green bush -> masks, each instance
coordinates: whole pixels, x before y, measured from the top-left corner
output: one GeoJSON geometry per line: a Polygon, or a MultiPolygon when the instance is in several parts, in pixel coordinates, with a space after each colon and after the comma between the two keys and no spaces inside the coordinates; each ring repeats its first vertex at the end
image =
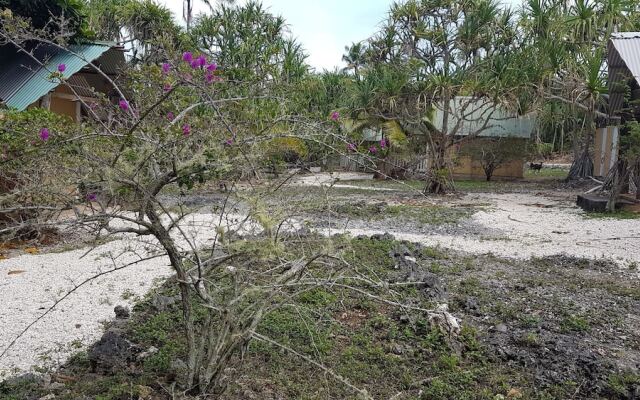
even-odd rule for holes
{"type": "Polygon", "coordinates": [[[553,153],[554,149],[554,147],[552,143],[537,143],[535,146],[536,152],[539,156],[544,158],[546,159],[551,157],[553,153]]]}

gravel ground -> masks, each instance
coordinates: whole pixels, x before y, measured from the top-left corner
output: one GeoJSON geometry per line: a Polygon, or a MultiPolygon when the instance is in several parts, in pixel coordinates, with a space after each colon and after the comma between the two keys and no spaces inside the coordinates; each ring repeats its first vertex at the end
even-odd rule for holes
{"type": "MultiPolygon", "coordinates": [[[[636,219],[623,220],[614,218],[598,219],[586,218],[584,212],[570,202],[536,194],[500,194],[478,193],[466,195],[461,201],[471,204],[492,204],[484,210],[479,211],[463,224],[468,226],[470,233],[442,234],[417,234],[396,228],[385,231],[395,235],[397,239],[405,240],[477,254],[491,253],[497,256],[522,259],[560,254],[578,257],[593,258],[609,258],[624,266],[633,262],[640,263],[640,221],[636,219]]],[[[383,230],[366,228],[354,221],[347,230],[354,235],[368,235],[384,233],[383,230]]],[[[333,230],[337,233],[344,230],[333,230]]]]}
{"type": "MultiPolygon", "coordinates": [[[[543,256],[563,253],[567,255],[592,258],[608,257],[622,265],[640,261],[640,224],[638,220],[588,219],[570,201],[533,194],[481,194],[470,194],[459,200],[468,203],[491,204],[460,225],[474,227],[463,234],[458,228],[450,234],[436,232],[417,234],[404,228],[383,229],[379,224],[373,229],[363,223],[353,222],[347,230],[353,235],[368,235],[387,232],[394,234],[396,238],[478,254],[491,253],[495,255],[525,259],[534,256],[543,256]]],[[[132,305],[137,296],[143,296],[154,284],[172,273],[166,258],[160,257],[100,277],[83,286],[57,306],[54,310],[31,327],[0,360],[0,378],[43,366],[53,366],[64,361],[74,352],[97,340],[102,332],[102,321],[112,318],[114,305],[132,305]]],[[[40,316],[69,290],[95,274],[147,256],[156,248],[155,244],[127,237],[99,246],[86,256],[87,249],[36,255],[24,255],[0,261],[0,340],[0,354],[29,323],[40,316]],[[115,264],[110,256],[118,256],[115,264]]],[[[182,224],[200,247],[213,239],[218,217],[211,214],[196,214],[182,224]]],[[[333,176],[305,179],[298,184],[317,185],[332,181],[333,176]]],[[[330,233],[339,233],[334,228],[330,233]]]]}
{"type": "MultiPolygon", "coordinates": [[[[82,286],[31,327],[0,360],[0,378],[31,370],[35,367],[53,367],[65,361],[69,356],[99,339],[103,332],[102,322],[114,317],[114,306],[119,305],[130,306],[153,287],[172,274],[167,257],[160,257],[140,262],[115,272],[113,267],[119,267],[148,257],[156,252],[157,244],[150,240],[137,239],[132,236],[126,236],[94,248],[88,255],[88,248],[63,252],[33,255],[28,254],[0,261],[0,334],[0,353],[29,325],[69,291],[89,278],[101,272],[110,272],[82,286]]],[[[198,247],[212,242],[219,217],[208,214],[193,214],[180,225],[198,247]]],[[[183,240],[179,243],[184,247],[187,242],[183,240]]],[[[225,225],[234,224],[229,220],[225,225]]]]}

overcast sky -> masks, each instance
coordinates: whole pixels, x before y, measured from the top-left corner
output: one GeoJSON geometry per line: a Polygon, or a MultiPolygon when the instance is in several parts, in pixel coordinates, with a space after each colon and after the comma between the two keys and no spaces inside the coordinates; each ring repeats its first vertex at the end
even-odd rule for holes
{"type": "MultiPolygon", "coordinates": [[[[319,70],[337,67],[341,68],[345,65],[341,60],[345,45],[366,39],[374,33],[379,25],[384,20],[392,0],[263,0],[263,4],[269,8],[273,14],[282,15],[286,20],[292,33],[303,45],[309,55],[308,61],[310,65],[319,70]]],[[[176,18],[182,20],[182,0],[156,0],[166,5],[173,11],[176,18]]],[[[194,14],[208,9],[201,1],[195,0],[194,14]]],[[[507,4],[519,5],[523,0],[502,0],[507,4]]]]}

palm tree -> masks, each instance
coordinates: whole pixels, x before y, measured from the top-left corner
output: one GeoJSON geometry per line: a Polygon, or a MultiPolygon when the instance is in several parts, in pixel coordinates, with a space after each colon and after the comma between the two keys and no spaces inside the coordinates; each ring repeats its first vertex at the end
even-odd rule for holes
{"type": "MultiPolygon", "coordinates": [[[[187,31],[190,30],[193,18],[193,6],[196,0],[183,0],[183,19],[185,20],[187,27],[187,31]]],[[[219,0],[221,4],[231,5],[235,3],[235,0],[219,0]]],[[[213,10],[213,6],[211,0],[202,0],[203,3],[208,6],[210,10],[213,10]]]]}
{"type": "Polygon", "coordinates": [[[350,46],[345,46],[345,51],[346,53],[342,56],[342,60],[347,64],[346,70],[354,69],[354,74],[357,80],[361,79],[360,78],[359,69],[364,62],[365,50],[366,50],[364,45],[362,42],[354,43],[350,46]]]}

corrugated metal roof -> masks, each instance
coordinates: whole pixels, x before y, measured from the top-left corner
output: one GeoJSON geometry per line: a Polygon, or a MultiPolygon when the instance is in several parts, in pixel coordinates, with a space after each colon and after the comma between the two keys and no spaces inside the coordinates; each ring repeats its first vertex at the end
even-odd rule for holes
{"type": "Polygon", "coordinates": [[[21,52],[11,44],[0,48],[0,100],[6,100],[9,98],[40,69],[41,63],[47,60],[58,52],[56,48],[50,45],[40,44],[32,50],[33,57],[24,52],[21,52]]]}
{"type": "Polygon", "coordinates": [[[609,101],[609,112],[611,116],[616,116],[618,112],[624,105],[624,96],[626,92],[628,79],[634,78],[640,86],[640,32],[623,32],[613,34],[608,44],[607,57],[607,61],[609,70],[608,77],[609,101]]]}
{"type": "Polygon", "coordinates": [[[112,47],[108,44],[98,43],[91,44],[71,45],[68,50],[60,50],[45,46],[39,46],[34,53],[41,65],[29,56],[23,53],[18,54],[16,58],[10,62],[0,77],[0,86],[4,89],[0,92],[0,96],[7,106],[21,111],[59,85],[59,80],[53,81],[49,79],[50,74],[57,70],[58,64],[65,64],[66,68],[63,74],[66,79],[78,72],[89,63],[95,60],[112,47]]]}
{"type": "Polygon", "coordinates": [[[610,50],[608,59],[609,67],[613,68],[626,67],[631,73],[634,78],[640,83],[640,32],[625,32],[623,33],[619,33],[612,37],[610,42],[616,51],[612,52],[610,50]]]}

